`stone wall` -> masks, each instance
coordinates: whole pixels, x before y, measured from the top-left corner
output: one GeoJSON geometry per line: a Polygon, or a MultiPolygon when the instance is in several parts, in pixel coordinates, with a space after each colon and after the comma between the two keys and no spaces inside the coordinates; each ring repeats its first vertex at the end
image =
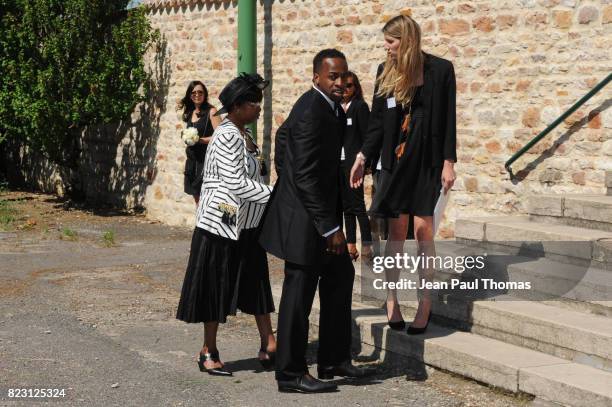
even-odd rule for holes
{"type": "MultiPolygon", "coordinates": [[[[610,86],[591,100],[513,166],[521,181],[512,181],[502,165],[514,153],[612,70],[612,1],[564,0],[461,1],[288,0],[284,1],[260,1],[257,10],[259,71],[274,82],[264,101],[264,113],[258,124],[259,141],[270,152],[271,137],[287,115],[295,99],[310,86],[312,56],[323,47],[338,47],[348,56],[349,66],[361,79],[367,100],[371,101],[376,67],[384,58],[381,29],[384,22],[398,13],[408,13],[420,23],[424,34],[423,50],[451,60],[455,66],[458,90],[458,178],[441,235],[451,237],[454,218],[477,215],[524,212],[525,195],[536,193],[605,193],[605,170],[612,169],[612,115],[610,86]]],[[[153,0],[148,2],[151,21],[167,38],[171,70],[167,112],[161,118],[161,131],[157,147],[157,176],[147,191],[145,203],[149,216],[174,224],[193,222],[193,201],[182,193],[182,171],[184,150],[178,141],[179,120],[171,107],[183,94],[189,80],[201,79],[209,88],[213,105],[221,88],[236,73],[236,53],[237,1],[153,0]]]]}
{"type": "MultiPolygon", "coordinates": [[[[376,67],[383,59],[381,26],[398,12],[411,14],[422,26],[424,50],[451,60],[455,66],[458,89],[458,176],[441,236],[451,236],[456,217],[524,212],[525,195],[537,193],[606,193],[605,170],[612,170],[612,84],[607,87],[512,166],[520,181],[512,181],[502,165],[511,155],[612,71],[612,0],[589,1],[569,0],[412,1],[400,0],[260,0],[257,7],[258,71],[273,82],[264,97],[264,112],[258,124],[258,139],[271,160],[273,134],[288,114],[295,99],[310,87],[312,57],[322,48],[337,47],[347,55],[350,68],[360,76],[367,102],[371,102],[376,67]]],[[[164,41],[150,59],[156,87],[150,102],[138,108],[130,121],[116,127],[92,130],[82,140],[85,153],[79,174],[89,200],[127,207],[145,206],[149,217],[171,224],[193,224],[194,200],[183,193],[183,170],[185,155],[178,134],[182,125],[174,109],[190,80],[201,79],[209,88],[212,103],[218,105],[217,94],[236,73],[237,1],[173,0],[145,0],[153,26],[160,30],[164,41]]]]}

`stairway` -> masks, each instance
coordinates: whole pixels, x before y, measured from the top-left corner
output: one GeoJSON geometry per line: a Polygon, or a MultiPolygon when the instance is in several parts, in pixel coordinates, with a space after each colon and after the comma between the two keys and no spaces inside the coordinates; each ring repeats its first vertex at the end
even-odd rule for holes
{"type": "MultiPolygon", "coordinates": [[[[380,307],[386,296],[385,291],[373,289],[374,280],[382,277],[365,264],[357,265],[353,299],[354,334],[365,347],[387,357],[398,354],[422,361],[426,364],[510,391],[527,393],[550,405],[585,406],[612,406],[612,172],[605,180],[609,196],[541,195],[528,197],[528,215],[456,220],[455,240],[436,242],[436,254],[440,256],[458,256],[486,254],[486,269],[470,268],[461,273],[451,270],[436,269],[435,281],[449,282],[453,279],[469,282],[484,277],[503,282],[530,281],[531,290],[434,290],[433,318],[426,335],[410,336],[387,328],[385,312],[380,307]]],[[[403,315],[410,322],[418,305],[412,291],[401,298],[403,315]]],[[[310,323],[318,325],[319,306],[315,302],[310,323]]],[[[414,242],[406,242],[405,252],[415,254],[414,242]]],[[[280,297],[280,287],[275,287],[275,296],[280,297]]]]}

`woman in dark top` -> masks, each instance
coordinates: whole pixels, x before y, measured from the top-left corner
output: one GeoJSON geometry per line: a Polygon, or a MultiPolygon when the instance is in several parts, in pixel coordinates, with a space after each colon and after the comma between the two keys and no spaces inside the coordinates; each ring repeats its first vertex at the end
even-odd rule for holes
{"type": "MultiPolygon", "coordinates": [[[[381,153],[381,186],[374,198],[371,208],[371,214],[388,218],[389,236],[385,254],[392,256],[402,251],[409,223],[409,215],[414,215],[414,235],[418,244],[419,255],[435,256],[433,240],[433,212],[442,187],[445,193],[452,187],[455,180],[454,164],[456,160],[456,90],[454,70],[452,62],[424,53],[421,49],[421,33],[419,25],[410,17],[401,15],[388,21],[383,28],[384,46],[387,52],[386,63],[379,65],[367,136],[361,150],[357,155],[351,173],[351,186],[356,187],[362,183],[366,159],[381,153]]],[[[424,332],[429,321],[431,308],[431,299],[427,291],[421,289],[419,293],[419,304],[414,321],[407,331],[410,335],[424,332]]],[[[395,290],[388,290],[386,306],[389,325],[395,329],[403,329],[405,325],[399,307],[395,290]]],[[[420,279],[430,279],[434,269],[425,267],[419,269],[420,279]]],[[[387,270],[387,280],[397,281],[399,270],[387,270]]]]}
{"type": "Polygon", "coordinates": [[[215,128],[220,124],[220,118],[214,115],[217,111],[212,105],[208,103],[208,91],[204,84],[200,81],[192,81],[188,86],[185,96],[179,103],[177,109],[183,109],[182,119],[186,124],[187,128],[194,127],[198,130],[198,134],[200,138],[199,142],[192,146],[186,147],[186,153],[187,159],[185,164],[184,177],[184,192],[193,196],[196,204],[198,204],[202,182],[202,175],[207,146],[210,141],[215,128]]]}
{"type": "Polygon", "coordinates": [[[355,159],[356,154],[360,151],[363,142],[363,138],[368,128],[369,108],[363,97],[362,89],[357,75],[349,70],[346,75],[345,91],[343,97],[342,105],[347,117],[347,125],[341,155],[341,160],[343,172],[341,180],[342,185],[341,189],[347,245],[350,256],[354,261],[360,256],[356,246],[356,220],[358,220],[361,232],[362,250],[364,258],[370,259],[372,255],[370,225],[365,206],[363,185],[354,189],[350,187],[349,181],[350,171],[355,159]]]}

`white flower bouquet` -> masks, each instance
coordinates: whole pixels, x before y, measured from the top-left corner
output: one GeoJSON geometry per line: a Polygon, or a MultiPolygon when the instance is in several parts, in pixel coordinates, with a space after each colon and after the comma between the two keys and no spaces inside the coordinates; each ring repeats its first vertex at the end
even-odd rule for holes
{"type": "Polygon", "coordinates": [[[188,128],[184,129],[181,132],[181,138],[186,145],[188,146],[192,146],[196,144],[199,140],[199,137],[197,129],[193,127],[188,128]]]}

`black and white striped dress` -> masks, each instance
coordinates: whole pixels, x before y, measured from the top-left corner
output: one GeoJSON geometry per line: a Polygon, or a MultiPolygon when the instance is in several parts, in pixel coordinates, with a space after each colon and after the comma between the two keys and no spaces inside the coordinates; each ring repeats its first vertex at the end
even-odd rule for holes
{"type": "Polygon", "coordinates": [[[234,314],[238,308],[245,313],[259,315],[274,311],[266,254],[257,241],[256,231],[273,188],[263,183],[257,153],[248,150],[244,139],[238,128],[226,118],[216,129],[207,150],[205,162],[204,177],[196,219],[196,225],[192,240],[190,256],[177,312],[177,318],[186,322],[226,322],[227,315],[234,314]]]}

